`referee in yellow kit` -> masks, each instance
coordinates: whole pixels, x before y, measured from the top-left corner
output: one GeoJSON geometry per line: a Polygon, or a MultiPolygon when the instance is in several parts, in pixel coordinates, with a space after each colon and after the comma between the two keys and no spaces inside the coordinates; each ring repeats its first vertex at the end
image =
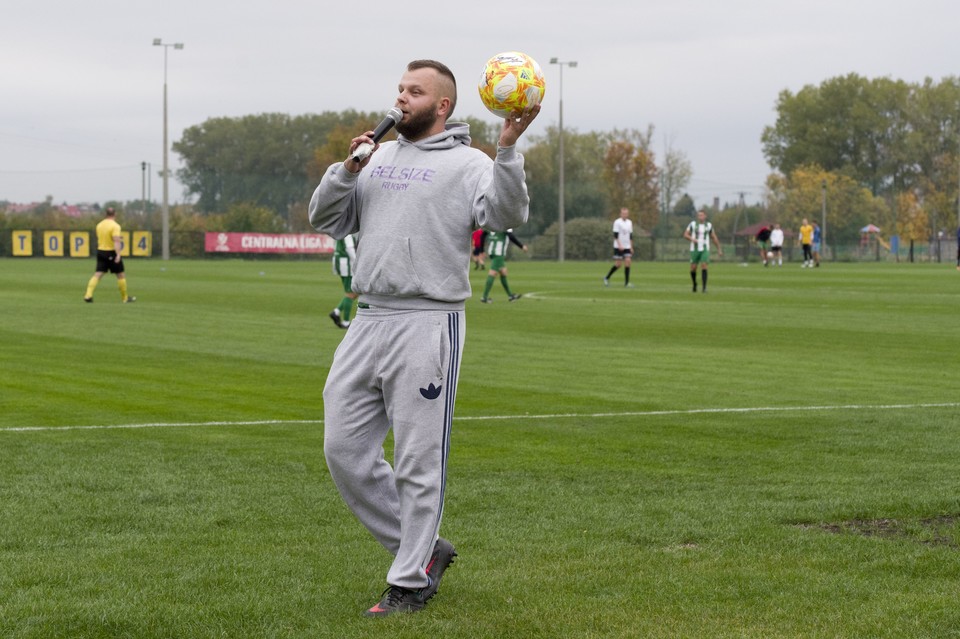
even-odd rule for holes
{"type": "Polygon", "coordinates": [[[84,297],[85,302],[92,303],[94,290],[105,273],[110,272],[116,275],[118,282],[118,286],[123,303],[135,302],[136,298],[128,296],[124,265],[121,254],[123,249],[123,242],[121,234],[121,227],[116,220],[116,210],[112,207],[108,207],[105,212],[105,219],[98,223],[96,227],[97,243],[97,260],[96,271],[89,281],[84,297]]]}

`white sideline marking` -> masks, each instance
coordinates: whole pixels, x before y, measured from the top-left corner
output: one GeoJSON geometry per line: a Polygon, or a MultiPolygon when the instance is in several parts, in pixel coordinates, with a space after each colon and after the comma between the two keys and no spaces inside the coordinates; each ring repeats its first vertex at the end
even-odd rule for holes
{"type": "Polygon", "coordinates": [[[960,407],[960,403],[945,403],[870,405],[856,405],[773,407],[713,408],[700,409],[623,412],[526,415],[455,417],[455,420],[487,420],[564,418],[587,417],[595,418],[606,417],[657,416],[706,414],[772,412],[852,410],[867,409],[882,409],[886,410],[903,409],[938,408],[960,407]]]}
{"type": "MultiPolygon", "coordinates": [[[[679,410],[633,411],[596,413],[574,413],[472,416],[454,417],[455,421],[477,421],[549,419],[656,416],[710,414],[811,411],[864,410],[898,410],[932,408],[960,408],[960,402],[944,403],[895,404],[879,405],[858,404],[813,406],[775,407],[712,408],[679,410]]],[[[305,424],[322,424],[324,420],[263,420],[261,421],[226,421],[151,423],[108,425],[82,425],[15,427],[1,427],[0,432],[21,432],[156,428],[232,426],[284,425],[305,424]]]]}

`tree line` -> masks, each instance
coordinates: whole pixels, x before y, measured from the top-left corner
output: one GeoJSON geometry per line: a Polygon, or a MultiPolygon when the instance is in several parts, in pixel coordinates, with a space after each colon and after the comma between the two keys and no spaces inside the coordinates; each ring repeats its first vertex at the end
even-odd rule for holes
{"type": "MultiPolygon", "coordinates": [[[[761,206],[763,216],[792,229],[802,218],[819,219],[826,199],[830,238],[839,242],[856,241],[861,227],[871,223],[906,239],[922,240],[955,224],[960,173],[960,80],[954,77],[914,84],[887,78],[870,79],[852,73],[794,91],[782,90],[776,101],[776,121],[764,128],[760,142],[771,170],[761,206]]],[[[346,111],[296,116],[271,114],[212,119],[187,129],[173,147],[184,162],[178,176],[195,200],[200,214],[223,214],[239,204],[270,210],[292,231],[308,231],[305,212],[309,196],[328,164],[341,160],[352,136],[376,126],[381,114],[346,111]]],[[[564,132],[566,218],[613,219],[622,205],[630,208],[640,228],[665,237],[676,233],[674,215],[687,219],[694,207],[685,192],[693,171],[684,153],[668,146],[659,159],[652,149],[653,127],[582,133],[572,129],[564,132]]],[[[543,135],[529,137],[524,150],[531,203],[530,220],[523,233],[538,237],[558,220],[559,129],[549,126],[543,135]]],[[[493,156],[500,125],[468,117],[474,146],[493,156]]],[[[725,209],[744,203],[725,203],[725,209]]]]}
{"type": "MultiPolygon", "coordinates": [[[[307,231],[306,210],[310,195],[329,164],[343,159],[351,139],[359,132],[374,129],[382,114],[347,111],[295,116],[274,113],[231,118],[214,118],[185,130],[181,139],[172,144],[184,163],[177,176],[194,200],[199,214],[223,214],[239,204],[267,209],[282,219],[290,231],[307,231]]],[[[676,198],[692,174],[681,153],[673,152],[673,172],[657,166],[651,144],[653,129],[641,130],[617,130],[605,133],[564,131],[566,178],[566,217],[614,218],[621,205],[630,207],[643,228],[653,228],[658,224],[661,210],[661,182],[665,174],[671,174],[670,191],[676,198]]],[[[524,151],[531,202],[530,220],[523,233],[538,236],[557,219],[558,191],[559,132],[554,126],[541,136],[531,136],[524,151]]],[[[464,119],[470,126],[472,145],[493,157],[501,125],[472,118],[464,119]]],[[[393,131],[385,139],[395,139],[393,131]]]]}
{"type": "Polygon", "coordinates": [[[913,83],[887,78],[870,79],[854,74],[828,79],[818,86],[808,85],[795,93],[785,90],[778,96],[776,122],[764,129],[761,140],[764,156],[775,171],[767,179],[767,207],[774,217],[794,227],[802,217],[819,220],[826,199],[833,238],[839,241],[855,239],[861,228],[872,222],[889,235],[899,235],[903,240],[922,241],[957,226],[960,173],[960,79],[954,77],[913,83]]]}

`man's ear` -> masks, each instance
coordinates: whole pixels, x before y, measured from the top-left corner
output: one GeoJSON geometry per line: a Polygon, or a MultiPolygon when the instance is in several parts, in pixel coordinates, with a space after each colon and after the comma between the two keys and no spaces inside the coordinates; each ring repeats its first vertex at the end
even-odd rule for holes
{"type": "Polygon", "coordinates": [[[437,115],[446,119],[450,115],[451,101],[449,97],[444,97],[439,100],[437,111],[437,115]]]}

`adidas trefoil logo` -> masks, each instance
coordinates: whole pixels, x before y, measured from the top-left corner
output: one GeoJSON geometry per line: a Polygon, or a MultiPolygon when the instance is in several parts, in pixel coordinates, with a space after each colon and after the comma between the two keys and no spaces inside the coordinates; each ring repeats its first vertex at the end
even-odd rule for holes
{"type": "Polygon", "coordinates": [[[430,400],[434,400],[438,398],[441,394],[442,386],[438,387],[431,382],[428,387],[419,389],[421,395],[426,399],[430,400]]]}

